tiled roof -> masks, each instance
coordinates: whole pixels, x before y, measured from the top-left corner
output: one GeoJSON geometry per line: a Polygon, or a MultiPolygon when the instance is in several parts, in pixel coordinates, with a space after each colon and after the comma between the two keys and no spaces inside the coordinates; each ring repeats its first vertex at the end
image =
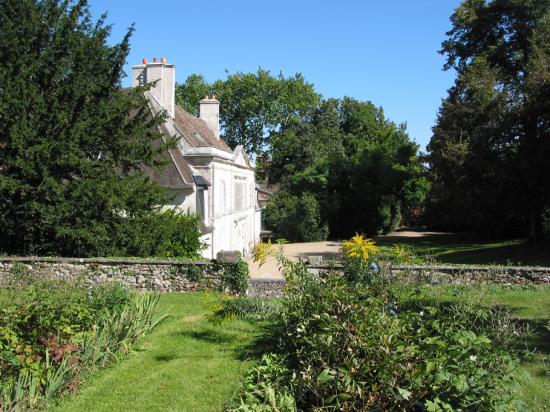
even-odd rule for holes
{"type": "Polygon", "coordinates": [[[176,128],[189,144],[196,147],[213,147],[230,153],[234,153],[225,142],[222,138],[217,138],[214,134],[208,127],[204,121],[194,116],[177,106],[176,105],[174,123],[176,128]]]}
{"type": "MultiPolygon", "coordinates": [[[[170,148],[161,152],[161,159],[167,164],[160,168],[155,168],[145,167],[144,170],[151,179],[152,180],[162,186],[169,189],[175,189],[192,188],[194,185],[191,169],[183,157],[180,151],[176,148],[170,148]]],[[[168,132],[164,126],[161,126],[161,130],[164,136],[169,136],[168,132]]],[[[153,144],[157,147],[166,142],[164,141],[157,140],[153,144]]]]}
{"type": "MultiPolygon", "coordinates": [[[[160,130],[163,136],[163,141],[158,141],[154,143],[157,146],[173,138],[174,128],[191,147],[213,147],[230,153],[234,153],[222,139],[218,139],[208,127],[204,121],[196,117],[177,106],[175,108],[175,119],[168,118],[165,123],[160,126],[160,130]]],[[[166,165],[160,169],[144,168],[145,171],[150,178],[162,186],[171,189],[193,188],[195,184],[192,168],[184,157],[182,152],[177,147],[168,149],[162,153],[162,159],[166,161],[166,165]]],[[[147,96],[151,104],[152,113],[162,110],[161,106],[155,98],[148,94],[147,96]]]]}

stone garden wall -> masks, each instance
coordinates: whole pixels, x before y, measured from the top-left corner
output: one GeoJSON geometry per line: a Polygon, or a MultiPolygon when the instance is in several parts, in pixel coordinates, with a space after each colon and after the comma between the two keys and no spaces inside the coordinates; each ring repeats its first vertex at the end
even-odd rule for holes
{"type": "Polygon", "coordinates": [[[81,279],[84,284],[89,286],[100,283],[116,281],[132,289],[143,291],[154,291],[167,292],[176,291],[180,292],[195,291],[203,289],[219,289],[221,282],[223,269],[214,263],[201,261],[189,262],[140,259],[88,259],[68,258],[10,257],[0,259],[0,286],[8,281],[10,272],[23,276],[29,275],[33,278],[69,280],[81,279]]]}
{"type": "MultiPolygon", "coordinates": [[[[222,282],[223,268],[215,263],[204,261],[187,262],[168,260],[130,259],[97,259],[26,257],[0,257],[0,287],[8,281],[10,273],[17,271],[23,276],[29,273],[33,278],[54,279],[81,279],[85,285],[116,281],[134,290],[169,292],[174,291],[183,292],[207,289],[219,289],[222,282]]],[[[503,284],[541,284],[550,285],[550,268],[538,267],[488,266],[401,266],[395,265],[388,267],[389,276],[396,279],[418,281],[435,284],[448,282],[463,283],[489,282],[503,284]]],[[[248,294],[252,296],[281,296],[286,281],[280,279],[250,279],[248,294]]],[[[325,265],[310,265],[310,269],[314,274],[328,269],[325,265]]]]}
{"type": "MultiPolygon", "coordinates": [[[[435,284],[444,283],[469,284],[484,282],[519,285],[530,284],[550,285],[550,268],[546,267],[478,266],[416,266],[395,265],[387,267],[384,271],[392,279],[408,282],[418,282],[435,284]]],[[[280,279],[251,279],[249,289],[249,295],[258,296],[281,296],[284,291],[285,281],[280,279]]],[[[310,271],[317,274],[330,268],[322,265],[309,265],[310,271]]],[[[337,266],[331,269],[337,270],[341,268],[337,266]]]]}

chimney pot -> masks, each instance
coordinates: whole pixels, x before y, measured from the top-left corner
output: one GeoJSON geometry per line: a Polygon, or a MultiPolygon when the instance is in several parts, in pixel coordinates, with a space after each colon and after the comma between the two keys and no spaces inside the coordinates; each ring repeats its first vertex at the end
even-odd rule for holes
{"type": "MultiPolygon", "coordinates": [[[[134,66],[132,69],[132,87],[141,86],[155,82],[155,84],[150,90],[151,95],[155,97],[157,101],[168,113],[170,117],[175,118],[175,66],[172,64],[147,64],[147,59],[143,58],[143,65],[134,66]]],[[[159,59],[155,57],[152,63],[158,63],[159,59]]],[[[162,60],[167,61],[164,57],[162,60]]]]}
{"type": "Polygon", "coordinates": [[[167,64],[167,62],[166,57],[162,57],[161,59],[161,63],[163,64],[167,64]]]}
{"type": "Polygon", "coordinates": [[[142,64],[146,64],[144,65],[148,64],[148,62],[147,58],[143,58],[142,63],[142,64]]]}
{"type": "Polygon", "coordinates": [[[215,95],[212,95],[211,99],[213,100],[217,100],[215,95]]]}

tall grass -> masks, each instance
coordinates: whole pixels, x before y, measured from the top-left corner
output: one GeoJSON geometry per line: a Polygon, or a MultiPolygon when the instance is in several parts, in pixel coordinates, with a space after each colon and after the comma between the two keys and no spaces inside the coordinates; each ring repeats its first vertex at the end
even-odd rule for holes
{"type": "Polygon", "coordinates": [[[155,316],[155,309],[159,300],[159,294],[144,294],[135,298],[119,312],[114,313],[109,317],[95,325],[91,333],[85,336],[81,344],[81,359],[84,368],[102,367],[114,360],[118,361],[120,355],[128,353],[132,344],[155,328],[167,319],[168,315],[155,316]]]}

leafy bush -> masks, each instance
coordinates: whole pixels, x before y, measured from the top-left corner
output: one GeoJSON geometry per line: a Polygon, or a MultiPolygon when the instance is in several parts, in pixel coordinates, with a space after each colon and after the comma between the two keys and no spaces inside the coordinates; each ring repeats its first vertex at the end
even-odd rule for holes
{"type": "Polygon", "coordinates": [[[235,412],[269,412],[273,411],[288,412],[293,412],[297,411],[296,402],[292,393],[292,386],[289,384],[292,380],[292,373],[286,365],[286,359],[278,355],[271,354],[263,356],[260,364],[249,371],[238,394],[238,400],[233,401],[234,404],[228,408],[228,411],[235,412]]]}
{"type": "Polygon", "coordinates": [[[388,261],[392,263],[403,265],[420,265],[430,263],[432,259],[427,255],[422,255],[417,252],[412,246],[395,244],[389,252],[380,255],[379,259],[388,261]]]}
{"type": "Polygon", "coordinates": [[[367,240],[357,235],[344,251],[344,273],[332,271],[316,276],[310,273],[303,262],[292,262],[282,257],[287,287],[280,314],[275,320],[275,338],[279,338],[277,367],[251,371],[240,397],[240,410],[256,410],[290,396],[299,410],[338,410],[353,411],[376,410],[497,410],[523,406],[521,402],[513,399],[513,393],[519,378],[516,373],[517,359],[501,333],[509,331],[498,308],[485,307],[476,299],[462,299],[452,304],[415,301],[406,305],[401,304],[393,292],[394,285],[388,283],[384,268],[372,265],[372,245],[367,240]],[[281,374],[287,377],[284,385],[273,384],[281,374]]]}
{"type": "Polygon", "coordinates": [[[311,279],[290,287],[282,324],[287,334],[282,342],[284,352],[290,355],[290,363],[300,377],[297,383],[297,402],[303,406],[328,406],[347,410],[428,408],[436,404],[454,408],[491,410],[510,401],[516,363],[506,351],[494,345],[483,330],[478,330],[470,323],[457,322],[451,312],[443,307],[423,308],[400,308],[390,293],[365,284],[349,281],[334,273],[319,281],[311,279]]]}
{"type": "Polygon", "coordinates": [[[116,235],[118,245],[111,255],[125,256],[146,257],[183,258],[192,259],[200,257],[200,252],[204,246],[200,241],[200,220],[196,215],[188,213],[179,213],[170,209],[165,211],[151,214],[136,218],[128,219],[116,235]]]}
{"type": "Polygon", "coordinates": [[[226,262],[216,261],[217,269],[221,271],[221,288],[235,294],[244,295],[248,288],[248,282],[250,277],[249,272],[248,265],[239,253],[236,262],[226,262]]]}
{"type": "Polygon", "coordinates": [[[312,193],[305,193],[300,196],[296,196],[283,192],[278,194],[271,196],[264,212],[264,221],[267,227],[273,230],[279,236],[289,241],[302,242],[319,241],[326,240],[328,233],[328,226],[321,222],[320,208],[316,198],[312,193]]]}

